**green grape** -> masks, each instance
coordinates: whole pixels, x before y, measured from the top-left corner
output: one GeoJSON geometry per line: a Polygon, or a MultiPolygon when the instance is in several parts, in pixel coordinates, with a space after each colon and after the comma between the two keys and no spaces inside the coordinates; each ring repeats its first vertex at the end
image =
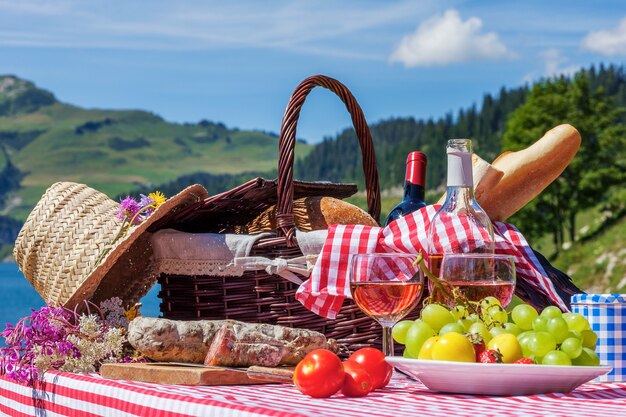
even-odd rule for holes
{"type": "Polygon", "coordinates": [[[559,344],[563,342],[567,337],[569,332],[567,322],[561,317],[554,317],[548,319],[546,326],[548,332],[552,334],[555,339],[556,343],[559,344]]]}
{"type": "Polygon", "coordinates": [[[523,339],[526,339],[535,332],[531,331],[525,331],[523,332],[522,332],[516,336],[518,340],[521,343],[523,339]]]}
{"type": "Polygon", "coordinates": [[[500,301],[496,298],[492,296],[490,296],[483,298],[479,303],[480,309],[488,309],[493,306],[496,306],[501,307],[501,305],[500,301]]]}
{"type": "Polygon", "coordinates": [[[463,327],[466,333],[469,329],[469,328],[473,323],[468,321],[465,319],[460,319],[455,322],[457,323],[463,327]]]}
{"type": "Polygon", "coordinates": [[[405,344],[405,340],[408,329],[413,325],[414,321],[410,320],[401,320],[393,326],[392,331],[392,336],[395,342],[402,344],[405,344]]]}
{"type": "Polygon", "coordinates": [[[562,312],[558,307],[554,306],[548,306],[543,309],[540,315],[549,318],[561,317],[562,316],[562,312]]]}
{"type": "Polygon", "coordinates": [[[573,338],[567,338],[561,343],[560,350],[567,354],[571,359],[577,358],[582,352],[583,347],[582,343],[579,339],[573,338]]]}
{"type": "Polygon", "coordinates": [[[569,330],[567,338],[574,337],[572,338],[576,338],[582,341],[582,334],[581,332],[569,330]]]}
{"type": "Polygon", "coordinates": [[[480,335],[485,343],[485,344],[489,342],[492,338],[493,337],[489,330],[489,329],[484,323],[480,322],[477,322],[472,324],[468,330],[468,333],[472,333],[480,335]]]}
{"type": "Polygon", "coordinates": [[[549,352],[556,349],[556,342],[553,336],[549,333],[540,331],[541,332],[534,332],[534,334],[529,337],[528,344],[528,348],[531,354],[538,356],[545,356],[549,352]]]}
{"type": "Polygon", "coordinates": [[[509,333],[511,333],[517,336],[518,335],[521,333],[522,333],[522,329],[517,325],[515,323],[507,322],[508,323],[504,323],[504,329],[509,333]]]}
{"type": "Polygon", "coordinates": [[[532,327],[532,323],[535,317],[539,316],[538,315],[537,311],[531,306],[527,304],[519,304],[512,309],[511,315],[513,322],[523,330],[530,330],[532,327]]]}
{"type": "Polygon", "coordinates": [[[409,328],[406,334],[405,341],[405,348],[412,357],[417,357],[422,346],[425,341],[436,334],[435,332],[428,324],[421,320],[416,320],[409,328]]]}
{"type": "Polygon", "coordinates": [[[532,328],[533,330],[538,332],[542,331],[543,332],[547,331],[547,325],[548,319],[545,317],[541,316],[537,316],[532,322],[532,328]]]}
{"type": "Polygon", "coordinates": [[[440,330],[439,332],[439,336],[441,336],[447,333],[452,332],[463,334],[466,332],[465,328],[460,324],[457,322],[452,322],[454,323],[449,323],[444,325],[440,330]]]}
{"type": "Polygon", "coordinates": [[[507,311],[510,312],[518,305],[521,305],[526,303],[518,297],[518,296],[514,294],[511,300],[506,308],[507,311]]]}
{"type": "Polygon", "coordinates": [[[466,308],[462,305],[456,305],[451,311],[452,315],[458,320],[463,319],[468,313],[466,308]]]}
{"type": "Polygon", "coordinates": [[[481,318],[484,323],[489,327],[500,326],[508,321],[508,315],[506,311],[501,307],[497,305],[493,305],[485,309],[481,310],[481,318]]]}
{"type": "Polygon", "coordinates": [[[491,328],[489,331],[493,337],[500,335],[500,334],[509,333],[505,328],[498,326],[491,328]]]}
{"type": "Polygon", "coordinates": [[[578,331],[582,332],[584,330],[592,330],[586,318],[580,314],[574,313],[563,313],[562,317],[567,323],[570,330],[578,331]]]}
{"type": "Polygon", "coordinates": [[[552,350],[545,354],[541,363],[544,365],[552,365],[567,366],[571,366],[572,364],[571,360],[569,356],[563,352],[555,350],[552,350]]]}
{"type": "Polygon", "coordinates": [[[416,359],[416,357],[412,356],[409,351],[409,350],[405,348],[403,352],[403,357],[405,358],[416,359]]]}
{"type": "Polygon", "coordinates": [[[439,304],[429,304],[423,308],[421,314],[421,319],[426,323],[437,333],[445,324],[456,322],[455,318],[449,310],[443,306],[439,304]]]}
{"type": "Polygon", "coordinates": [[[592,350],[595,350],[598,337],[596,333],[594,331],[590,330],[583,330],[581,333],[583,347],[588,348],[592,350]]]}
{"type": "Polygon", "coordinates": [[[474,313],[467,315],[466,319],[473,323],[480,322],[480,319],[478,315],[474,313]]]}
{"type": "Polygon", "coordinates": [[[600,365],[600,360],[594,351],[588,348],[583,347],[582,353],[576,358],[572,360],[573,365],[582,366],[596,366],[600,365]]]}
{"type": "MultiPolygon", "coordinates": [[[[530,337],[535,334],[534,333],[533,331],[527,331],[520,333],[517,337],[519,343],[522,348],[524,358],[525,357],[530,357],[532,354],[529,348],[529,343],[530,337]]],[[[536,362],[539,363],[541,362],[536,362]]]]}

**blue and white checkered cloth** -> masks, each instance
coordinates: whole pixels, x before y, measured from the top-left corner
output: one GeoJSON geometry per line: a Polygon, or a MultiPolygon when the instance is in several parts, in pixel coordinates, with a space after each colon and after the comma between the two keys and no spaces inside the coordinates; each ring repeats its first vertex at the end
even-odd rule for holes
{"type": "Polygon", "coordinates": [[[586,317],[594,331],[598,336],[596,351],[600,359],[601,364],[612,366],[613,370],[607,374],[598,378],[597,381],[626,381],[626,294],[574,294],[571,299],[572,312],[578,313],[586,317]]]}

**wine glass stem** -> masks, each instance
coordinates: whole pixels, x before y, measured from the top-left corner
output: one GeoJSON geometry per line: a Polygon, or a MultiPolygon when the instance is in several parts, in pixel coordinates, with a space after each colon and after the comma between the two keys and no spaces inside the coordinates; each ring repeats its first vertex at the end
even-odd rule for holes
{"type": "Polygon", "coordinates": [[[383,326],[383,332],[382,349],[385,356],[394,356],[394,344],[392,334],[392,326],[383,326]]]}

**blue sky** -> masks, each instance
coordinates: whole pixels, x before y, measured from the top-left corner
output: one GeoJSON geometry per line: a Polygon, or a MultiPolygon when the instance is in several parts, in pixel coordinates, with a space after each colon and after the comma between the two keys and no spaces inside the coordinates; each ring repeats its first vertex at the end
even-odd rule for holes
{"type": "MultiPolygon", "coordinates": [[[[16,74],[54,92],[60,100],[81,106],[118,109],[139,108],[155,112],[170,121],[196,122],[203,118],[223,122],[229,126],[279,132],[283,110],[295,86],[308,75],[323,73],[341,80],[352,90],[370,123],[396,116],[437,117],[481,101],[485,92],[496,93],[502,86],[513,87],[547,76],[556,75],[603,62],[623,64],[626,58],[626,1],[510,1],[500,0],[466,1],[394,0],[386,1],[182,1],[0,0],[0,74],[16,74]]],[[[305,104],[298,128],[298,136],[314,142],[348,127],[351,121],[339,101],[328,92],[315,90],[305,104]]]]}

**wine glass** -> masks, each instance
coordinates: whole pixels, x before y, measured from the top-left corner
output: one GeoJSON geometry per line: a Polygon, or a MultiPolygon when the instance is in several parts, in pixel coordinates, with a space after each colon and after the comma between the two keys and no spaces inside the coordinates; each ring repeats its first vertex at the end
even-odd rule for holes
{"type": "MultiPolygon", "coordinates": [[[[516,273],[514,256],[502,254],[468,253],[466,254],[444,254],[440,272],[440,279],[447,288],[454,288],[461,295],[470,301],[478,301],[489,296],[495,297],[500,303],[502,307],[507,307],[513,297],[516,280],[516,273]]],[[[434,289],[436,295],[434,299],[454,307],[454,301],[437,289],[434,289]]]]}
{"type": "Polygon", "coordinates": [[[424,277],[416,262],[417,255],[413,254],[387,253],[355,254],[350,260],[349,276],[352,296],[357,306],[365,313],[377,321],[383,327],[383,351],[386,356],[393,356],[394,352],[392,335],[391,334],[393,325],[409,313],[417,304],[422,294],[424,283],[424,277]]]}

